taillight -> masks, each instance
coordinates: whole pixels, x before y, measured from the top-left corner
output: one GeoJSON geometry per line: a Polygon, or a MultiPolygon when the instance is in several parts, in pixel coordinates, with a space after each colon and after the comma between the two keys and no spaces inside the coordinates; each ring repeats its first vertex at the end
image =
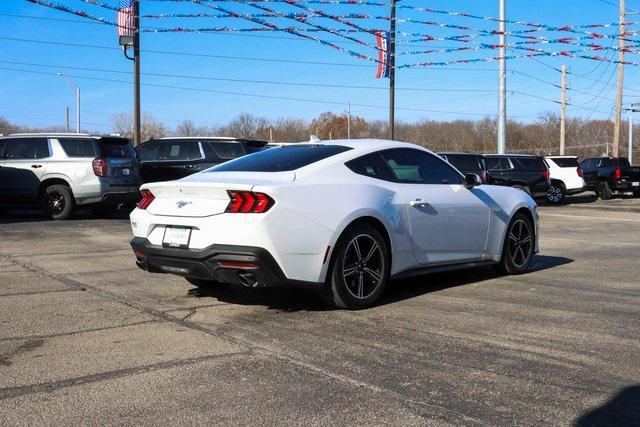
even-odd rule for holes
{"type": "Polygon", "coordinates": [[[155,197],[151,191],[147,189],[144,189],[140,191],[140,192],[142,196],[142,200],[137,204],[137,208],[141,209],[145,209],[152,203],[155,198],[155,197]]]}
{"type": "Polygon", "coordinates": [[[543,176],[544,180],[548,181],[550,177],[550,171],[547,169],[545,169],[543,173],[543,176]]]}
{"type": "Polygon", "coordinates": [[[613,174],[613,179],[616,180],[620,180],[622,177],[622,173],[620,168],[616,168],[613,174]]]}
{"type": "Polygon", "coordinates": [[[579,166],[578,165],[577,172],[577,173],[579,177],[583,177],[583,169],[579,166]]]}
{"type": "Polygon", "coordinates": [[[107,164],[105,159],[103,158],[97,158],[93,160],[92,165],[94,174],[97,176],[103,177],[107,175],[107,164]]]}
{"type": "Polygon", "coordinates": [[[246,191],[227,191],[231,200],[226,210],[229,213],[264,213],[273,205],[274,201],[267,195],[263,193],[246,191]]]}

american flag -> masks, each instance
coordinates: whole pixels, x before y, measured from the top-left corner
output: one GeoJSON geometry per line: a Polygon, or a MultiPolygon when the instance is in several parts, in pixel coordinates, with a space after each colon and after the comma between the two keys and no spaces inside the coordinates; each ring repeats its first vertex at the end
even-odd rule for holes
{"type": "Polygon", "coordinates": [[[120,0],[120,7],[117,13],[118,36],[134,36],[134,28],[133,5],[133,0],[120,0]]]}

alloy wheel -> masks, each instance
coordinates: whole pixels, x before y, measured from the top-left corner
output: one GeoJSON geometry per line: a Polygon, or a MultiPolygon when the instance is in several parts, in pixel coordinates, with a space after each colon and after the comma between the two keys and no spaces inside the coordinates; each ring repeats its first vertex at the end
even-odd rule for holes
{"type": "Polygon", "coordinates": [[[359,234],[352,239],[347,246],[343,260],[342,271],[342,275],[345,281],[347,290],[355,299],[365,299],[375,293],[382,284],[384,275],[385,261],[383,250],[373,237],[366,234],[359,234]]]}
{"type": "Polygon", "coordinates": [[[519,219],[513,223],[509,235],[509,255],[515,267],[520,268],[524,267],[528,262],[531,256],[533,247],[533,234],[530,226],[528,222],[522,219],[519,219]]]}
{"type": "Polygon", "coordinates": [[[555,203],[559,203],[562,199],[562,189],[557,186],[553,185],[549,188],[547,198],[550,202],[555,203]]]}
{"type": "Polygon", "coordinates": [[[48,192],[47,199],[47,206],[50,213],[55,216],[61,214],[65,208],[65,201],[64,197],[60,192],[56,191],[48,192]]]}

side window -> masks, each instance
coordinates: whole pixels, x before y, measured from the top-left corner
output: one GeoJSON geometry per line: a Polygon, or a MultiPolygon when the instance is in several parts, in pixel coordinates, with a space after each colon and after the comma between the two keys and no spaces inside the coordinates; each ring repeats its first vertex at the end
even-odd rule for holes
{"type": "Polygon", "coordinates": [[[235,159],[235,158],[243,156],[245,153],[242,144],[237,142],[209,142],[210,147],[212,148],[215,153],[220,159],[227,160],[235,159]]]}
{"type": "Polygon", "coordinates": [[[95,157],[96,155],[94,144],[92,139],[79,139],[61,138],[57,140],[61,146],[68,157],[95,157]]]}
{"type": "Polygon", "coordinates": [[[160,156],[160,151],[162,147],[162,143],[159,141],[151,141],[146,143],[139,147],[137,151],[140,161],[157,161],[160,156]]]}
{"type": "Polygon", "coordinates": [[[462,177],[458,172],[442,159],[421,151],[412,149],[395,149],[386,151],[381,154],[386,163],[389,167],[397,182],[406,183],[429,184],[462,184],[462,177]]]}
{"type": "Polygon", "coordinates": [[[521,169],[528,170],[542,170],[546,169],[546,165],[542,159],[533,157],[514,157],[510,159],[514,165],[518,165],[521,169]]]}
{"type": "Polygon", "coordinates": [[[511,166],[508,158],[504,157],[486,157],[485,160],[486,168],[491,171],[511,170],[511,166]]]}
{"type": "Polygon", "coordinates": [[[393,175],[389,169],[387,164],[383,159],[379,153],[375,153],[356,158],[344,164],[355,173],[369,177],[393,182],[395,180],[393,175]]]}
{"type": "Polygon", "coordinates": [[[198,141],[192,140],[174,141],[168,140],[163,142],[162,150],[160,156],[160,160],[183,161],[192,160],[201,158],[198,141]]]}
{"type": "Polygon", "coordinates": [[[5,158],[5,148],[7,144],[7,140],[0,140],[0,160],[5,158]]]}
{"type": "Polygon", "coordinates": [[[48,140],[45,138],[18,138],[9,141],[6,148],[6,158],[14,160],[29,159],[42,159],[50,156],[48,144],[48,140]]]}

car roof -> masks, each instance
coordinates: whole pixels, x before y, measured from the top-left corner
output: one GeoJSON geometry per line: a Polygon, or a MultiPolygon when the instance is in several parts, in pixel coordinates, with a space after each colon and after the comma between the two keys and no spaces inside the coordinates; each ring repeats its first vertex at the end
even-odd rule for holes
{"type": "Polygon", "coordinates": [[[154,140],[187,140],[191,139],[200,140],[206,140],[229,141],[241,141],[262,142],[267,143],[269,142],[264,140],[253,138],[240,138],[236,137],[214,136],[184,136],[186,137],[178,136],[171,136],[173,137],[151,138],[154,140]]]}
{"type": "Polygon", "coordinates": [[[7,135],[1,136],[0,135],[0,139],[13,138],[24,138],[37,137],[58,138],[71,137],[75,138],[88,139],[114,138],[126,140],[129,140],[129,138],[117,135],[104,135],[84,133],[75,133],[57,132],[47,133],[43,132],[41,133],[15,133],[7,135]]]}
{"type": "Polygon", "coordinates": [[[577,158],[577,156],[557,155],[559,156],[545,156],[545,158],[549,158],[553,159],[560,158],[577,158]]]}
{"type": "Polygon", "coordinates": [[[504,154],[483,154],[483,156],[489,157],[514,157],[533,158],[542,158],[542,156],[530,154],[511,154],[508,153],[504,154]]]}
{"type": "Polygon", "coordinates": [[[396,148],[403,148],[422,149],[434,154],[434,152],[414,143],[403,142],[391,140],[375,139],[342,139],[338,140],[322,140],[310,143],[308,142],[301,144],[308,145],[339,145],[352,148],[353,149],[353,153],[358,155],[363,152],[371,152],[396,148]]]}
{"type": "Polygon", "coordinates": [[[483,154],[479,153],[460,152],[439,152],[436,154],[443,155],[460,155],[479,156],[483,156],[483,154]]]}

